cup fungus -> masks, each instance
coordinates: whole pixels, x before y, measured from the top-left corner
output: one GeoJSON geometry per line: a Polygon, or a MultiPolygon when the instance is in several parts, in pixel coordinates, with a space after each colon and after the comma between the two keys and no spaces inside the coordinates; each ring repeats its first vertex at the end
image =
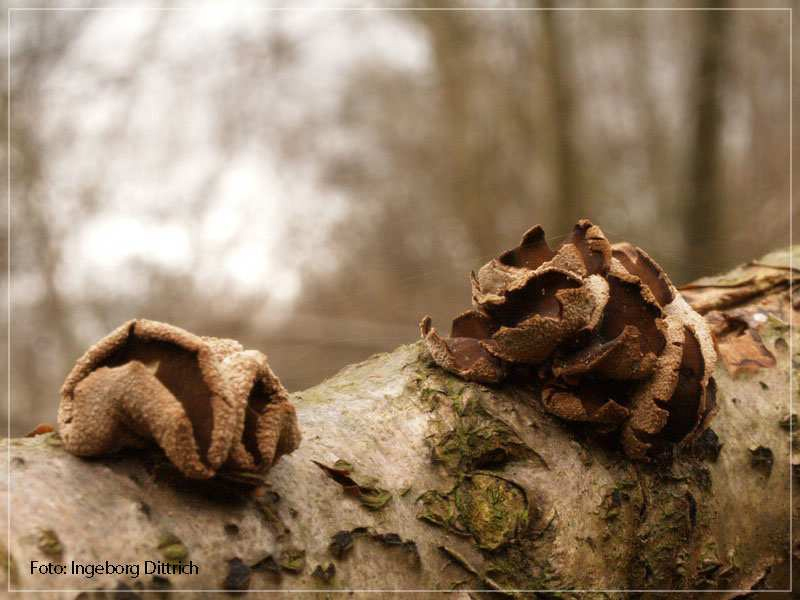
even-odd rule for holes
{"type": "Polygon", "coordinates": [[[235,340],[200,337],[168,324],[141,319],[128,321],[91,347],[78,361],[62,386],[58,418],[60,434],[66,450],[80,456],[96,456],[111,453],[126,447],[146,447],[154,443],[160,446],[171,462],[186,476],[201,479],[210,478],[221,468],[242,471],[267,471],[281,455],[292,452],[299,445],[300,435],[294,410],[287,392],[269,366],[265,355],[258,351],[246,350],[235,340]]]}
{"type": "Polygon", "coordinates": [[[517,247],[500,255],[471,275],[473,308],[454,318],[450,337],[439,336],[427,316],[420,323],[421,333],[436,364],[467,380],[492,384],[513,377],[539,381],[542,391],[542,404],[547,411],[565,420],[589,423],[603,432],[617,431],[628,457],[643,460],[671,444],[687,444],[705,430],[715,411],[715,386],[712,377],[716,356],[708,325],[683,299],[659,265],[642,250],[627,243],[610,244],[598,226],[581,219],[570,236],[555,250],[550,249],[540,225],[528,230],[517,247]]]}

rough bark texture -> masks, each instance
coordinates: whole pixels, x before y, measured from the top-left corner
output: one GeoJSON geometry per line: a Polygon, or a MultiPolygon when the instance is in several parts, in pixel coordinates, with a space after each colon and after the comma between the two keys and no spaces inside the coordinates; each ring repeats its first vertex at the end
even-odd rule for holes
{"type": "MultiPolygon", "coordinates": [[[[537,388],[489,387],[462,381],[434,366],[419,342],[349,367],[318,386],[292,395],[303,432],[302,447],[283,459],[268,474],[265,485],[254,487],[223,480],[186,481],[156,452],[127,453],[106,459],[84,460],[65,453],[55,433],[3,441],[9,451],[10,489],[2,475],[2,510],[11,509],[9,544],[0,541],[0,554],[12,589],[73,590],[40,596],[74,598],[83,590],[211,590],[226,587],[286,590],[270,598],[337,590],[440,590],[458,598],[481,597],[475,590],[607,590],[595,597],[625,597],[619,590],[788,588],[790,556],[798,557],[798,536],[789,541],[789,491],[799,485],[792,469],[788,382],[792,275],[784,251],[723,276],[702,281],[685,292],[714,325],[722,359],[716,373],[720,411],[712,425],[715,433],[673,459],[647,464],[628,461],[615,443],[566,424],[542,411],[537,388]],[[199,566],[199,575],[127,576],[31,575],[31,562],[136,564],[184,558],[199,566]]],[[[543,597],[572,597],[578,594],[538,592],[543,597]]],[[[714,596],[730,598],[741,594],[731,591],[714,596]]]]}

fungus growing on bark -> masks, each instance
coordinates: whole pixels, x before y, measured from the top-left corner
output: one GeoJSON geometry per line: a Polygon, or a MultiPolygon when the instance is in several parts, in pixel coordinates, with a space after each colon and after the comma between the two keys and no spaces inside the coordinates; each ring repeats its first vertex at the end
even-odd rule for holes
{"type": "Polygon", "coordinates": [[[270,368],[265,355],[255,350],[246,350],[234,340],[198,336],[168,324],[146,320],[132,320],[119,327],[94,345],[79,359],[62,386],[58,418],[60,435],[67,451],[80,456],[95,456],[111,453],[126,447],[146,447],[156,443],[184,475],[192,478],[209,479],[222,468],[238,471],[267,471],[281,455],[292,452],[299,445],[300,435],[294,409],[289,401],[287,392],[270,368]]]}
{"type": "Polygon", "coordinates": [[[716,356],[709,328],[703,319],[685,302],[659,265],[646,252],[627,243],[610,244],[600,228],[583,219],[576,225],[571,236],[556,249],[549,248],[540,225],[526,232],[519,246],[504,253],[471,275],[473,308],[455,318],[450,337],[440,337],[426,316],[421,323],[422,335],[436,364],[462,378],[488,384],[498,383],[510,377],[537,379],[542,388],[542,404],[548,412],[568,421],[585,422],[604,432],[617,431],[628,456],[645,461],[651,453],[670,444],[686,444],[704,432],[715,411],[713,372],[716,356]]]}

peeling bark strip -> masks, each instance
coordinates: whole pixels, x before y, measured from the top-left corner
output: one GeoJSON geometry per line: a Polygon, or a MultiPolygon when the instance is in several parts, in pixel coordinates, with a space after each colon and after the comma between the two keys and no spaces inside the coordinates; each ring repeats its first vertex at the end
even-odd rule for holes
{"type": "Polygon", "coordinates": [[[598,227],[583,219],[575,226],[572,236],[555,251],[549,248],[540,225],[526,232],[519,246],[500,255],[472,274],[473,308],[454,319],[450,338],[440,338],[427,316],[421,323],[422,335],[434,360],[443,368],[469,381],[494,384],[507,380],[543,384],[543,404],[550,413],[568,421],[590,423],[601,433],[617,432],[628,457],[644,460],[669,450],[672,444],[689,444],[706,429],[715,412],[713,372],[716,356],[708,325],[686,303],[659,265],[641,249],[625,243],[611,245],[598,227]]]}
{"type": "Polygon", "coordinates": [[[332,467],[316,461],[313,462],[333,480],[340,484],[345,492],[357,498],[367,508],[371,510],[381,510],[391,499],[391,493],[384,489],[380,488],[374,478],[359,476],[354,474],[352,465],[342,460],[337,460],[332,467]]]}
{"type": "Polygon", "coordinates": [[[222,468],[232,471],[266,471],[281,456],[295,449],[301,440],[295,414],[285,389],[270,368],[264,355],[258,351],[246,350],[235,340],[200,337],[168,324],[145,320],[134,320],[124,324],[91,347],[70,372],[62,388],[58,419],[60,435],[66,449],[79,456],[101,456],[129,447],[140,448],[156,443],[185,476],[203,479],[211,477],[222,468]]]}
{"type": "MultiPolygon", "coordinates": [[[[724,275],[704,278],[683,288],[683,292],[694,307],[705,315],[715,337],[720,358],[731,375],[757,373],[760,369],[775,367],[776,357],[770,346],[789,332],[789,324],[785,317],[793,309],[800,307],[800,297],[797,292],[797,273],[789,268],[789,251],[778,251],[739,267],[724,275]],[[788,289],[788,294],[777,293],[788,289]]],[[[800,253],[795,252],[794,262],[800,265],[800,253]]]]}
{"type": "MultiPolygon", "coordinates": [[[[432,363],[423,343],[411,344],[347,368],[319,386],[291,395],[305,434],[300,447],[273,466],[259,486],[237,484],[219,476],[204,481],[185,477],[159,450],[125,451],[88,461],[71,455],[54,432],[4,441],[10,461],[0,461],[0,481],[7,482],[9,464],[11,489],[0,488],[0,521],[10,502],[10,547],[0,538],[0,573],[14,589],[106,590],[105,597],[150,598],[139,590],[308,590],[304,594],[272,593],[269,598],[321,598],[328,589],[439,590],[454,598],[532,597],[511,590],[640,589],[787,589],[789,556],[800,556],[800,537],[788,539],[789,485],[798,493],[798,479],[791,480],[790,444],[797,431],[788,407],[789,319],[794,313],[789,283],[763,291],[736,307],[772,306],[769,324],[757,330],[776,364],[732,371],[722,363],[715,373],[719,411],[712,425],[697,441],[653,463],[633,462],[582,424],[569,427],[545,410],[540,385],[480,385],[452,375],[432,363]],[[30,574],[30,562],[143,564],[145,560],[180,560],[181,555],[198,566],[199,572],[131,577],[30,574]],[[312,461],[350,472],[349,480],[365,485],[354,472],[372,475],[393,499],[375,512],[347,494],[312,461]],[[438,493],[440,522],[420,517],[438,493]],[[463,590],[494,590],[492,595],[463,590]]],[[[75,599],[79,593],[26,593],[26,597],[75,599]]],[[[538,596],[584,599],[600,596],[560,592],[538,596]]],[[[641,598],[688,598],[700,595],[643,593],[641,598]]],[[[710,597],[734,598],[738,592],[723,592],[710,597]]],[[[208,598],[210,594],[188,593],[180,597],[208,598]]],[[[434,596],[397,593],[391,598],[434,596]]]]}

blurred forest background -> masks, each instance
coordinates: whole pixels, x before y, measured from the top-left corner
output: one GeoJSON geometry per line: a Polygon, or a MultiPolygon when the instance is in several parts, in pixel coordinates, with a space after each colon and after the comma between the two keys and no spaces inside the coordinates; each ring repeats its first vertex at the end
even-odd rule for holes
{"type": "MultiPolygon", "coordinates": [[[[734,265],[789,242],[789,13],[784,11],[727,12],[287,11],[251,10],[245,5],[208,4],[209,10],[12,11],[10,16],[11,78],[3,109],[10,103],[11,231],[2,222],[2,253],[11,235],[11,353],[12,433],[21,434],[41,421],[54,423],[60,383],[87,346],[127,319],[139,317],[168,321],[200,334],[233,337],[268,354],[271,364],[291,391],[315,384],[347,364],[416,339],[419,318],[430,313],[441,330],[469,303],[468,272],[517,242],[527,227],[540,222],[556,244],[579,216],[591,217],[614,240],[629,240],[646,248],[679,283],[734,265]]],[[[626,6],[665,5],[631,0],[626,6]]],[[[523,6],[550,7],[549,0],[523,6]]]]}

